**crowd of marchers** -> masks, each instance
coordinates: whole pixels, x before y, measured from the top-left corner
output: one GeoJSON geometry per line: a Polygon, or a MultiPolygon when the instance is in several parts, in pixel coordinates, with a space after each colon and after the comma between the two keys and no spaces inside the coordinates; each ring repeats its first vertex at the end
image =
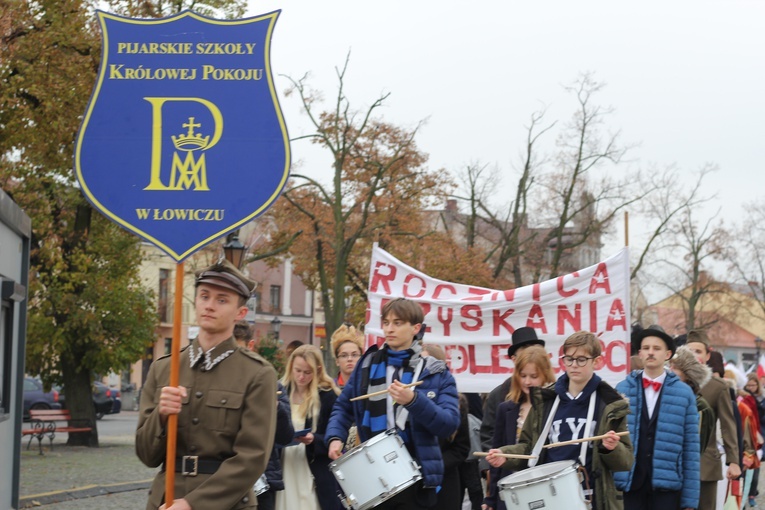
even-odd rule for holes
{"type": "Polygon", "coordinates": [[[153,510],[210,510],[251,508],[289,510],[360,508],[397,509],[492,509],[545,507],[607,510],[658,509],[714,509],[755,506],[764,425],[762,383],[753,372],[739,388],[734,374],[726,374],[720,354],[711,349],[705,331],[695,330],[675,339],[656,326],[632,327],[632,372],[613,388],[596,374],[603,364],[600,340],[593,333],[580,331],[566,338],[559,359],[564,372],[556,380],[545,343],[531,327],[516,328],[508,354],[515,366],[511,376],[487,395],[460,394],[441,347],[423,340],[423,310],[417,302],[399,297],[384,304],[380,318],[386,342],[364,349],[363,333],[347,323],[333,333],[330,346],[338,371],[336,379],[329,376],[320,348],[295,342],[287,346],[288,361],[281,375],[253,350],[252,327],[243,320],[255,283],[224,260],[196,273],[195,305],[200,335],[181,351],[178,385],[170,386],[170,357],[153,362],[142,392],[135,452],[147,466],[161,467],[152,485],[146,508],[153,510]],[[175,428],[176,458],[166,457],[169,428],[175,428]]]}

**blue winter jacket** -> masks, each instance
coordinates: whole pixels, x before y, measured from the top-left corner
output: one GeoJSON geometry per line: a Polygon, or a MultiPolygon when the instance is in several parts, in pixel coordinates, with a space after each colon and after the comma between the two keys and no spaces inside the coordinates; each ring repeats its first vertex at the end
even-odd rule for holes
{"type": "MultiPolygon", "coordinates": [[[[656,432],[653,456],[652,487],[655,490],[681,491],[680,508],[698,508],[700,491],[699,419],[695,396],[689,386],[684,383],[672,372],[668,372],[661,390],[661,395],[655,411],[659,413],[656,425],[656,432]]],[[[616,386],[616,390],[628,398],[631,412],[628,417],[628,428],[635,452],[640,448],[639,437],[644,394],[642,387],[643,371],[635,370],[616,386]]],[[[626,492],[630,490],[634,473],[634,465],[630,471],[614,472],[614,478],[617,488],[626,492]]]]}
{"type": "MultiPolygon", "coordinates": [[[[418,380],[422,380],[423,384],[413,388],[416,394],[414,401],[405,407],[409,410],[408,422],[410,427],[416,460],[421,467],[424,487],[436,487],[441,484],[444,470],[439,442],[439,438],[447,438],[456,431],[460,424],[460,417],[456,384],[445,363],[432,357],[423,357],[425,364],[418,380]]],[[[333,439],[338,439],[345,443],[350,425],[362,423],[365,405],[362,400],[351,403],[350,399],[367,393],[367,388],[361,388],[362,373],[369,370],[373,353],[377,351],[378,347],[372,346],[359,361],[334,406],[325,435],[327,447],[333,439]]],[[[364,434],[362,427],[358,427],[361,442],[369,440],[364,434]]]]}

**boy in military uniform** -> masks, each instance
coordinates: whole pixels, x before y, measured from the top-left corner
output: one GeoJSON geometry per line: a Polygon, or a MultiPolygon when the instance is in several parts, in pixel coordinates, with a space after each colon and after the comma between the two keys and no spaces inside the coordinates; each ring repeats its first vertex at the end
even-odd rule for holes
{"type": "Polygon", "coordinates": [[[206,510],[255,508],[258,504],[251,488],[265,470],[274,440],[276,411],[276,373],[271,365],[255,353],[238,348],[233,336],[235,323],[247,314],[246,301],[256,284],[225,260],[216,264],[196,273],[195,306],[200,335],[180,352],[179,387],[169,387],[170,357],[161,358],[152,364],[142,392],[139,420],[136,435],[136,453],[143,463],[150,467],[164,466],[153,482],[146,510],[206,510]],[[174,500],[171,506],[164,504],[165,478],[164,464],[167,442],[166,428],[168,417],[173,414],[179,415],[175,463],[174,500]]]}

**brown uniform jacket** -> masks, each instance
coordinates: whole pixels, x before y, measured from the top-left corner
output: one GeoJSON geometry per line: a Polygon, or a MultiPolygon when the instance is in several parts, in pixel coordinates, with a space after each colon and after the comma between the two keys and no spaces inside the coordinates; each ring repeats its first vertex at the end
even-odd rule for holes
{"type": "MultiPolygon", "coordinates": [[[[265,470],[272,447],[276,421],[276,373],[272,366],[258,355],[238,347],[232,337],[203,355],[196,340],[180,353],[179,382],[189,391],[179,415],[176,451],[176,466],[180,465],[180,456],[195,455],[200,459],[223,461],[215,473],[190,476],[175,473],[175,499],[185,498],[194,510],[229,510],[257,507],[257,502],[252,490],[254,483],[265,470]],[[189,361],[195,352],[193,369],[189,361]]],[[[157,359],[151,366],[141,395],[139,420],[136,433],[136,453],[143,463],[150,467],[163,465],[166,454],[166,432],[156,408],[161,390],[169,381],[170,357],[157,359]]],[[[164,502],[165,474],[163,469],[154,479],[146,510],[155,510],[164,502]]]]}
{"type": "MultiPolygon", "coordinates": [[[[738,463],[739,455],[736,422],[734,416],[728,385],[715,374],[700,390],[700,394],[714,411],[720,422],[723,443],[727,463],[738,463]]],[[[708,443],[701,456],[701,481],[714,481],[722,479],[721,455],[716,445],[716,434],[712,433],[708,443]]]]}

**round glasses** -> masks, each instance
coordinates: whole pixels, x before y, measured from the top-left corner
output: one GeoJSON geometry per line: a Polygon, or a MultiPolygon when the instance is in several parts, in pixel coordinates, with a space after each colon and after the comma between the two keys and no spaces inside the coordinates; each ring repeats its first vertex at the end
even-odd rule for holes
{"type": "Polygon", "coordinates": [[[560,358],[566,366],[572,366],[575,364],[579,367],[584,367],[589,360],[595,359],[595,357],[588,357],[582,356],[574,358],[575,357],[563,355],[560,358]]]}

